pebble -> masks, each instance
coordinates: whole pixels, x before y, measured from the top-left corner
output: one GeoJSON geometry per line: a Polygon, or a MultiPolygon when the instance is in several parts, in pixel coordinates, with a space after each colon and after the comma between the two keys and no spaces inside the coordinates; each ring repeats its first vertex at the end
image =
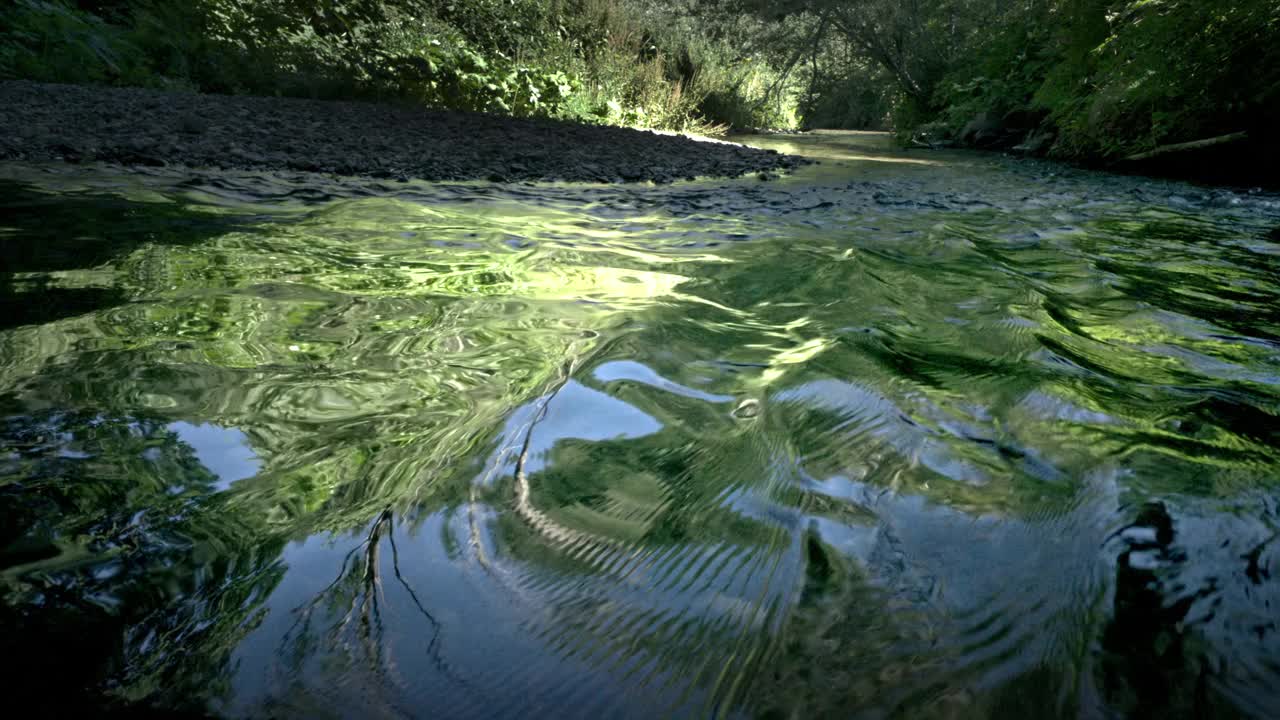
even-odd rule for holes
{"type": "Polygon", "coordinates": [[[528,119],[364,103],[285,98],[204,95],[135,88],[43,84],[27,81],[0,81],[0,128],[27,128],[16,135],[0,136],[0,159],[48,160],[93,158],[128,165],[171,165],[276,171],[285,169],[371,176],[393,166],[401,177],[429,180],[487,180],[505,183],[559,179],[572,182],[599,182],[608,178],[630,182],[668,182],[676,178],[756,175],[764,180],[808,162],[802,158],[725,143],[700,142],[681,136],[544,119],[528,119]]]}

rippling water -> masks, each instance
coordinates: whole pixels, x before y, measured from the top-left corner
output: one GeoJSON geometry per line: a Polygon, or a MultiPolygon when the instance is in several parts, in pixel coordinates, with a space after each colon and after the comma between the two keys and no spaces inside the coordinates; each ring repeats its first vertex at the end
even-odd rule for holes
{"type": "Polygon", "coordinates": [[[14,697],[31,696],[56,711],[107,704],[234,716],[319,717],[867,717],[871,718],[1272,717],[1280,703],[1280,560],[1280,199],[985,156],[891,152],[881,136],[836,134],[760,141],[824,160],[782,181],[695,182],[662,187],[437,185],[51,166],[0,166],[0,640],[14,697]]]}

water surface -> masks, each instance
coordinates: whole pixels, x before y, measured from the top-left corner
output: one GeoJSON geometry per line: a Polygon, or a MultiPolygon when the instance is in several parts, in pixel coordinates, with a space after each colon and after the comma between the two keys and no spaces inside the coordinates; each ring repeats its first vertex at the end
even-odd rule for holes
{"type": "Polygon", "coordinates": [[[866,717],[870,718],[1271,717],[1280,705],[1280,560],[1280,201],[1275,196],[1103,175],[993,156],[892,151],[881,135],[825,134],[756,141],[823,160],[791,177],[646,186],[435,184],[53,165],[0,165],[0,628],[12,687],[55,708],[109,705],[252,717],[866,717]]]}

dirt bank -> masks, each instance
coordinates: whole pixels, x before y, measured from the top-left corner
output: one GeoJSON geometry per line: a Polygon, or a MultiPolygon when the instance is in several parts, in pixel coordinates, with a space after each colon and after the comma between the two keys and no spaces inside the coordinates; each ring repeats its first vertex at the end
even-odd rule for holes
{"type": "Polygon", "coordinates": [[[147,89],[60,85],[16,81],[0,83],[0,159],[98,161],[135,165],[172,165],[226,169],[287,170],[405,179],[518,181],[543,180],[606,182],[669,181],[700,176],[728,177],[790,169],[805,161],[770,151],[621,128],[364,103],[172,93],[147,89]]]}

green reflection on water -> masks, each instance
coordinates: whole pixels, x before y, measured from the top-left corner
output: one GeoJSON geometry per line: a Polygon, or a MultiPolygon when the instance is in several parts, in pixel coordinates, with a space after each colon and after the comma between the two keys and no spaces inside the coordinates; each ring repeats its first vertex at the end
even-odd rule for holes
{"type": "Polygon", "coordinates": [[[9,656],[26,658],[21,681],[48,704],[130,702],[227,714],[505,716],[544,713],[816,716],[881,712],[904,717],[1023,717],[1029,707],[1070,717],[1102,708],[1248,716],[1274,701],[1276,637],[1270,618],[1280,456],[1280,248],[1266,236],[1280,212],[1267,198],[1185,198],[1194,190],[956,154],[899,155],[861,135],[779,139],[825,161],[776,185],[747,181],[654,188],[439,186],[11,167],[3,187],[0,359],[0,585],[9,656]]]}

